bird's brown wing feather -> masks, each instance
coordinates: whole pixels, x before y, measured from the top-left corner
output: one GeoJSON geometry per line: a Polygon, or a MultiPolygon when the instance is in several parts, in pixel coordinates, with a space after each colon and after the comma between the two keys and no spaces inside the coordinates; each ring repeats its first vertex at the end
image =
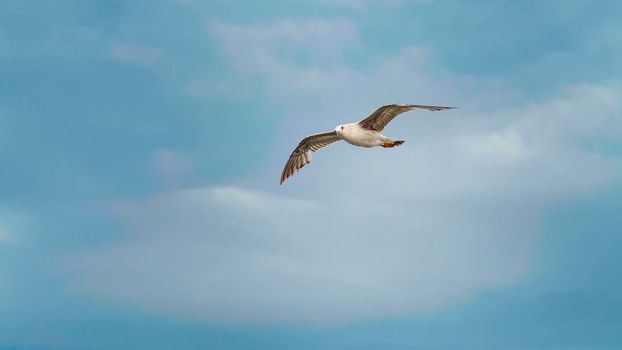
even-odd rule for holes
{"type": "Polygon", "coordinates": [[[290,177],[311,161],[311,153],[314,152],[335,142],[341,140],[335,131],[312,135],[305,137],[293,151],[285,165],[280,180],[281,185],[286,179],[290,177]]]}
{"type": "Polygon", "coordinates": [[[389,122],[402,113],[415,109],[423,109],[431,111],[437,111],[451,109],[456,107],[432,106],[407,104],[392,104],[386,105],[380,107],[369,116],[358,123],[364,128],[381,132],[389,122]]]}

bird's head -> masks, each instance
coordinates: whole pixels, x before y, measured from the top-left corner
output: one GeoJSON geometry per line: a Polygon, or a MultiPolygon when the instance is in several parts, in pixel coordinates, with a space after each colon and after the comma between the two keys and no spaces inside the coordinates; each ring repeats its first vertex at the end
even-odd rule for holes
{"type": "Polygon", "coordinates": [[[345,125],[339,125],[335,128],[335,132],[338,134],[340,134],[344,132],[345,125]]]}

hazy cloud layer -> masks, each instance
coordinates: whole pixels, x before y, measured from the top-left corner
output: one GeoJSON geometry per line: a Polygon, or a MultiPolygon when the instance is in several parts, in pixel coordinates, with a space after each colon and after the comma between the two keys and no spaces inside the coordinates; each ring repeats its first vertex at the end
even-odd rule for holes
{"type": "Polygon", "coordinates": [[[335,7],[339,7],[350,8],[358,10],[366,10],[371,7],[380,6],[397,7],[402,6],[409,3],[418,4],[422,4],[431,2],[433,0],[322,0],[321,3],[330,6],[335,7]]]}
{"type": "Polygon", "coordinates": [[[152,165],[155,175],[158,179],[166,184],[175,185],[183,181],[192,171],[195,167],[195,161],[192,156],[189,155],[182,152],[162,148],[164,149],[158,149],[152,161],[152,165]]]}
{"type": "Polygon", "coordinates": [[[358,42],[359,38],[358,30],[352,22],[346,19],[324,20],[311,20],[298,21],[288,20],[280,20],[266,25],[240,26],[228,24],[216,21],[209,21],[208,26],[210,32],[222,45],[223,50],[234,67],[244,73],[263,74],[271,74],[283,61],[294,62],[300,60],[310,65],[325,65],[343,62],[343,54],[346,48],[351,46],[358,42]]]}
{"type": "Polygon", "coordinates": [[[0,243],[7,241],[11,236],[11,234],[9,230],[5,228],[1,227],[0,228],[0,243]]]}
{"type": "Polygon", "coordinates": [[[432,119],[423,132],[413,128],[395,129],[413,139],[398,151],[352,149],[342,145],[316,155],[313,165],[290,180],[295,195],[287,195],[287,186],[277,194],[231,187],[205,188],[168,193],[135,201],[123,201],[111,207],[112,214],[122,221],[128,232],[128,239],[71,258],[66,262],[72,289],[161,312],[216,321],[254,322],[303,321],[336,321],[422,312],[458,301],[479,290],[517,284],[535,263],[529,250],[537,234],[540,217],[551,205],[605,188],[611,177],[621,175],[621,160],[584,149],[581,143],[595,136],[619,135],[619,91],[600,87],[578,87],[563,98],[540,105],[507,111],[508,118],[483,117],[469,122],[458,118],[432,119]],[[582,118],[586,110],[591,110],[594,118],[582,118]],[[423,135],[435,130],[434,137],[423,135]]]}
{"type": "Polygon", "coordinates": [[[605,189],[610,180],[622,174],[621,159],[608,154],[606,141],[622,137],[621,92],[614,86],[579,85],[566,88],[563,94],[545,101],[526,102],[514,97],[515,93],[497,82],[456,75],[434,65],[430,51],[410,47],[392,54],[368,69],[344,66],[341,58],[360,41],[355,27],[345,20],[281,22],[260,27],[243,27],[213,22],[209,28],[222,41],[223,49],[242,81],[250,75],[260,80],[272,101],[293,114],[283,126],[283,138],[271,141],[273,149],[262,171],[249,175],[243,183],[178,191],[135,200],[121,200],[109,210],[125,227],[127,238],[68,258],[64,264],[71,290],[138,306],[158,312],[221,322],[338,321],[423,312],[457,302],[478,291],[516,284],[537,264],[531,252],[542,215],[555,204],[605,189]],[[302,135],[363,117],[377,104],[390,102],[451,103],[463,108],[442,113],[416,112],[398,119],[386,129],[386,134],[408,140],[404,146],[391,150],[353,148],[341,143],[314,155],[314,162],[280,188],[275,187],[284,160],[302,135]],[[308,64],[300,63],[300,55],[314,58],[308,64]]]}
{"type": "Polygon", "coordinates": [[[0,57],[2,57],[8,55],[8,46],[9,46],[7,38],[4,32],[4,30],[0,25],[0,57]]]}
{"type": "Polygon", "coordinates": [[[113,45],[112,53],[113,57],[119,60],[135,63],[148,65],[156,63],[161,60],[162,53],[160,49],[152,47],[127,43],[117,43],[113,45]]]}
{"type": "Polygon", "coordinates": [[[262,26],[242,26],[211,22],[209,28],[212,35],[220,42],[225,56],[239,79],[231,83],[242,86],[260,79],[264,88],[261,92],[282,109],[294,114],[288,120],[301,115],[315,121],[325,119],[330,120],[330,128],[334,128],[335,118],[361,118],[379,105],[392,102],[410,102],[443,103],[488,110],[517,95],[512,89],[492,79],[486,80],[450,72],[435,64],[433,51],[419,47],[403,47],[399,51],[387,53],[376,63],[370,66],[354,67],[346,63],[354,58],[367,55],[357,27],[347,19],[328,20],[280,21],[262,26]]]}

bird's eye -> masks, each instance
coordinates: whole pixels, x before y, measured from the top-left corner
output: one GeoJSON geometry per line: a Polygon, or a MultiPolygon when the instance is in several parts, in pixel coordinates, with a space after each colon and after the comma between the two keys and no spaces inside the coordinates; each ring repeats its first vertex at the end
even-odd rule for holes
{"type": "Polygon", "coordinates": [[[343,128],[345,127],[341,126],[341,130],[345,129],[343,128]]]}

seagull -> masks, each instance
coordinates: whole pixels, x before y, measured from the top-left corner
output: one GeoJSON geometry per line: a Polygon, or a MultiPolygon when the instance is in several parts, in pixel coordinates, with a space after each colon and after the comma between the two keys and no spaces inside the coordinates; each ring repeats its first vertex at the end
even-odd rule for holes
{"type": "Polygon", "coordinates": [[[311,154],[316,151],[333,143],[338,141],[343,140],[353,145],[367,148],[379,146],[386,148],[391,148],[402,144],[406,141],[400,140],[394,140],[381,134],[385,126],[396,117],[401,114],[416,109],[422,109],[430,111],[438,111],[452,109],[457,107],[432,106],[408,104],[388,104],[380,107],[366,118],[359,122],[339,125],[332,131],[308,136],[301,141],[291,154],[283,169],[280,181],[281,186],[286,179],[287,179],[303,167],[311,162],[311,154]]]}

